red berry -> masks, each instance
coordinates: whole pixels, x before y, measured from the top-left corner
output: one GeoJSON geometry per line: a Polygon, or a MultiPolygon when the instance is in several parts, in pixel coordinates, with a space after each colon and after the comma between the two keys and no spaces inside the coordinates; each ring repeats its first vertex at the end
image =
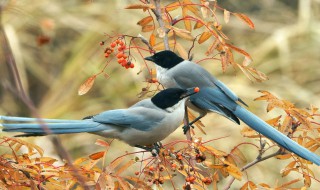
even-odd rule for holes
{"type": "Polygon", "coordinates": [[[120,52],[115,56],[120,59],[121,57],[122,59],[124,54],[121,52],[120,52]]]}
{"type": "Polygon", "coordinates": [[[105,53],[104,55],[107,59],[109,57],[109,53],[105,53]]]}
{"type": "Polygon", "coordinates": [[[130,65],[130,68],[134,68],[134,64],[132,62],[130,65]]]}
{"type": "Polygon", "coordinates": [[[122,64],[123,60],[122,58],[121,58],[116,61],[120,64],[122,64]]]}
{"type": "Polygon", "coordinates": [[[102,40],[99,44],[101,45],[99,46],[102,46],[106,43],[103,41],[102,40]]]}
{"type": "Polygon", "coordinates": [[[135,175],[139,175],[140,173],[141,172],[137,171],[136,170],[135,175]]]}
{"type": "Polygon", "coordinates": [[[109,45],[113,48],[117,45],[117,44],[114,42],[109,45]]]}

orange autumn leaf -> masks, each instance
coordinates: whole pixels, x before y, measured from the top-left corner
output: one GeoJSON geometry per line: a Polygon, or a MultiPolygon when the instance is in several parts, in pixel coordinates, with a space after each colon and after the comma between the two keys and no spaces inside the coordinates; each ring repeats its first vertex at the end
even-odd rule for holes
{"type": "Polygon", "coordinates": [[[231,13],[234,15],[239,19],[243,21],[252,29],[254,29],[254,27],[255,27],[253,22],[251,21],[249,17],[244,14],[240,13],[231,13]]]}
{"type": "MultiPolygon", "coordinates": [[[[187,19],[184,19],[184,22],[185,28],[187,31],[191,31],[192,29],[191,25],[191,21],[187,19]]],[[[187,9],[188,11],[187,7],[183,7],[182,11],[183,17],[184,17],[188,16],[187,9]]]]}
{"type": "Polygon", "coordinates": [[[168,12],[175,10],[179,8],[180,8],[180,2],[178,1],[167,5],[166,7],[165,5],[165,10],[168,12]]]}
{"type": "Polygon", "coordinates": [[[127,9],[155,9],[155,6],[152,4],[134,4],[130,5],[124,8],[127,9]]]}
{"type": "Polygon", "coordinates": [[[204,42],[209,39],[212,35],[212,33],[210,32],[203,32],[200,37],[198,41],[199,45],[200,44],[204,42]]]}
{"type": "Polygon", "coordinates": [[[241,54],[242,54],[252,60],[251,56],[250,55],[250,54],[243,50],[233,45],[226,43],[225,45],[230,48],[236,51],[241,54]]]}
{"type": "Polygon", "coordinates": [[[202,27],[203,25],[204,27],[204,23],[199,21],[197,22],[195,23],[197,24],[195,24],[193,29],[197,29],[202,27]]]}
{"type": "Polygon", "coordinates": [[[102,152],[97,152],[90,155],[89,154],[89,158],[93,160],[97,160],[101,158],[105,155],[105,151],[100,151],[102,152]]]}
{"type": "Polygon", "coordinates": [[[154,25],[144,25],[142,28],[142,32],[149,32],[154,30],[155,29],[154,25]]]}
{"type": "Polygon", "coordinates": [[[138,25],[143,26],[147,25],[149,23],[153,20],[153,17],[152,16],[148,16],[144,18],[137,22],[138,25]]]}
{"type": "Polygon", "coordinates": [[[97,76],[98,75],[94,75],[90,77],[80,86],[80,88],[78,90],[78,95],[83,95],[87,93],[92,87],[97,76]]]}
{"type": "Polygon", "coordinates": [[[156,37],[154,33],[153,32],[150,36],[149,41],[150,46],[153,46],[151,47],[155,46],[156,42],[156,37]]]}

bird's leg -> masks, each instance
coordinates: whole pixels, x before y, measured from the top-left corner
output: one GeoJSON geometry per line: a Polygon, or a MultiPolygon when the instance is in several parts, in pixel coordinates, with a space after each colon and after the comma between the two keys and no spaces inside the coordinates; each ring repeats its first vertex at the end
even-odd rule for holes
{"type": "Polygon", "coordinates": [[[191,122],[188,122],[188,125],[184,125],[183,127],[183,131],[185,135],[187,132],[190,128],[190,127],[194,128],[194,126],[191,126],[198,121],[203,117],[205,116],[201,114],[200,116],[199,116],[191,122]]]}

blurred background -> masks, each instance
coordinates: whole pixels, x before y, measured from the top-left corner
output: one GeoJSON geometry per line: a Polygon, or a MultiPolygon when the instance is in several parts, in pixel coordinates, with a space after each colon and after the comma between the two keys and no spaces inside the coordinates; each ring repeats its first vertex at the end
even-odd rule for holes
{"type": "MultiPolygon", "coordinates": [[[[106,39],[105,34],[126,34],[135,36],[139,34],[141,28],[135,23],[148,14],[138,10],[125,10],[124,6],[137,1],[99,1],[71,0],[67,1],[31,0],[10,1],[0,0],[0,4],[2,8],[1,17],[2,28],[5,32],[13,52],[24,88],[36,106],[38,112],[42,117],[80,119],[86,116],[95,114],[108,109],[125,108],[140,100],[138,94],[147,84],[143,82],[148,75],[147,69],[143,69],[141,73],[137,74],[145,64],[137,61],[135,68],[127,70],[119,66],[114,59],[105,70],[111,77],[98,76],[90,92],[82,96],[78,96],[78,87],[90,76],[97,73],[103,68],[105,61],[103,49],[98,43],[106,39]],[[47,39],[49,43],[41,43],[47,39]]],[[[255,24],[255,29],[251,30],[246,24],[232,16],[229,23],[225,24],[223,20],[223,15],[220,15],[224,33],[231,39],[231,43],[247,51],[254,60],[251,66],[263,72],[268,76],[270,80],[260,83],[252,82],[240,71],[229,68],[226,73],[222,73],[220,62],[201,62],[203,66],[232,89],[250,106],[250,110],[265,120],[284,113],[275,110],[267,114],[265,102],[254,102],[253,99],[261,95],[257,90],[267,90],[279,97],[291,101],[298,107],[307,108],[311,104],[320,107],[320,0],[248,0],[244,3],[238,0],[219,1],[220,6],[232,12],[243,13],[250,17],[255,24]]],[[[251,141],[243,138],[240,133],[241,127],[215,114],[211,114],[201,120],[207,126],[205,130],[208,135],[202,135],[204,140],[228,136],[221,140],[213,141],[212,146],[227,152],[242,141],[251,141]]],[[[0,77],[1,81],[0,92],[0,115],[34,116],[29,108],[21,100],[14,90],[14,84],[13,79],[5,62],[4,52],[0,48],[0,77]]],[[[100,137],[89,134],[76,134],[74,135],[61,135],[62,144],[74,158],[86,156],[101,149],[93,143],[100,137]]],[[[254,176],[247,176],[250,180],[272,184],[283,183],[279,170],[285,166],[286,162],[279,163],[274,159],[270,159],[255,166],[249,170],[254,176]]],[[[54,147],[46,137],[33,137],[26,139],[43,147],[47,156],[57,157],[54,147]]],[[[113,159],[131,148],[123,143],[114,140],[107,160],[113,159]]],[[[199,51],[201,46],[195,47],[194,54],[194,60],[199,60],[205,57],[204,53],[199,51]]],[[[247,154],[248,160],[253,160],[258,152],[241,147],[247,154]]],[[[174,139],[184,139],[180,129],[164,142],[174,139]]],[[[162,1],[165,5],[171,1],[162,1]]],[[[4,133],[0,135],[13,136],[4,133]]],[[[297,177],[292,174],[291,179],[297,177]]],[[[197,129],[196,134],[201,135],[197,129]]],[[[319,169],[316,174],[320,175],[319,169]]]]}

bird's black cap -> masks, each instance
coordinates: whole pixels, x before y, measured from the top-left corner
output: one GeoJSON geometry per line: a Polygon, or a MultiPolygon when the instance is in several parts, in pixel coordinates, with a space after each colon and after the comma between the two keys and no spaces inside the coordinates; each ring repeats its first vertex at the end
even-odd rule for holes
{"type": "Polygon", "coordinates": [[[154,62],[154,63],[163,68],[170,69],[182,62],[184,61],[184,59],[180,57],[176,54],[173,52],[169,50],[163,50],[165,51],[158,52],[153,55],[153,56],[143,58],[146,60],[154,62]]]}
{"type": "Polygon", "coordinates": [[[196,87],[194,88],[183,89],[177,88],[169,88],[161,91],[151,98],[151,101],[158,107],[162,109],[165,109],[171,107],[175,105],[180,101],[185,98],[198,92],[200,88],[196,87]]]}

